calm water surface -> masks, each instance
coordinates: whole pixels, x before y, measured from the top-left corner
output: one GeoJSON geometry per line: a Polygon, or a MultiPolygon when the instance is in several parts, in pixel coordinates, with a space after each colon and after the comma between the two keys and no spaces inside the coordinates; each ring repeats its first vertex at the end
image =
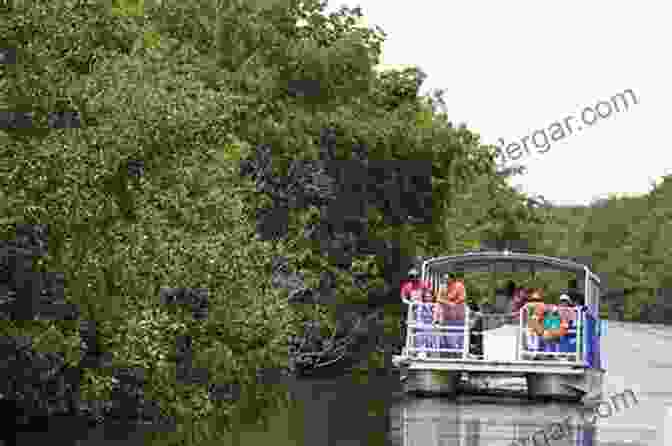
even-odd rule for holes
{"type": "MultiPolygon", "coordinates": [[[[221,440],[216,444],[238,446],[283,446],[287,445],[326,446],[384,445],[407,446],[506,446],[572,416],[571,429],[566,438],[548,441],[550,446],[672,446],[672,415],[668,420],[668,441],[663,443],[663,430],[666,407],[672,405],[672,327],[610,322],[603,349],[608,371],[605,387],[605,397],[631,389],[638,399],[638,404],[615,411],[611,417],[598,419],[595,429],[582,423],[575,404],[559,403],[542,404],[521,400],[463,396],[457,399],[443,398],[415,398],[402,396],[398,378],[356,379],[348,376],[333,380],[313,380],[291,381],[286,384],[295,402],[292,408],[273,414],[267,428],[247,428],[237,436],[221,440]]],[[[135,442],[127,438],[111,438],[101,428],[89,437],[89,441],[79,442],[80,446],[108,444],[142,444],[135,435],[135,442]]],[[[546,444],[538,433],[537,446],[546,444]]]]}
{"type": "MultiPolygon", "coordinates": [[[[604,446],[672,446],[672,437],[663,442],[663,431],[666,408],[672,404],[672,328],[642,324],[611,322],[603,346],[608,373],[605,385],[605,398],[631,388],[639,401],[628,408],[621,403],[618,410],[612,405],[612,416],[599,418],[594,428],[582,421],[576,405],[565,403],[534,403],[524,400],[497,400],[482,397],[438,398],[404,398],[397,394],[400,389],[398,382],[356,384],[349,380],[303,382],[291,386],[302,407],[293,410],[295,418],[303,418],[302,432],[291,438],[280,439],[281,435],[276,436],[273,444],[322,445],[344,446],[385,444],[403,446],[504,446],[529,437],[534,433],[571,416],[571,429],[565,439],[549,439],[549,445],[604,446]],[[385,403],[385,415],[375,416],[375,406],[385,403]],[[388,433],[384,442],[375,433],[386,429],[388,433]]],[[[668,418],[668,437],[672,432],[672,418],[668,418]]],[[[537,433],[537,445],[545,444],[541,435],[537,433]]],[[[601,409],[605,416],[610,412],[604,403],[601,409]]],[[[298,430],[300,423],[287,424],[298,430]]]]}

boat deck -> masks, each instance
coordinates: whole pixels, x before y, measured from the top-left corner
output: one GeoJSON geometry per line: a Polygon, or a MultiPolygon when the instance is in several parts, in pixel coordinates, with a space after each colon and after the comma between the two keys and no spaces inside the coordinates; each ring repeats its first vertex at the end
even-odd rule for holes
{"type": "Polygon", "coordinates": [[[550,361],[537,360],[533,361],[522,360],[518,361],[489,361],[477,359],[447,358],[436,358],[428,357],[423,359],[417,358],[406,358],[399,355],[393,357],[393,365],[400,367],[406,367],[410,370],[425,370],[491,373],[521,374],[532,373],[542,373],[572,375],[583,375],[589,366],[570,362],[566,362],[554,360],[550,361]]]}

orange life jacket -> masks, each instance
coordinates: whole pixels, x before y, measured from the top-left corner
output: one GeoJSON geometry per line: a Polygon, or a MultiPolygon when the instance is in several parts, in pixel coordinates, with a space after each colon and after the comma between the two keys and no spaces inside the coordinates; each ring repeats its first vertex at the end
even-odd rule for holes
{"type": "Polygon", "coordinates": [[[535,302],[532,315],[528,321],[528,327],[530,334],[535,334],[539,336],[543,336],[546,340],[551,341],[559,339],[559,338],[568,334],[569,328],[570,313],[564,309],[560,309],[560,327],[556,329],[544,329],[544,319],[546,310],[552,311],[556,309],[554,305],[549,305],[539,302],[540,303],[535,302]]]}

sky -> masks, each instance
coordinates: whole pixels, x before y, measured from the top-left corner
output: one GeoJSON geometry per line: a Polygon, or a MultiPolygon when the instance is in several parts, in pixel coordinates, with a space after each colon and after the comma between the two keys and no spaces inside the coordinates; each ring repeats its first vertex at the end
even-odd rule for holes
{"type": "Polygon", "coordinates": [[[341,5],[361,7],[365,26],[379,26],[388,35],[383,48],[381,69],[418,65],[427,75],[422,94],[438,88],[445,90],[448,118],[456,124],[463,123],[480,137],[481,144],[503,145],[502,150],[520,158],[515,161],[509,159],[508,165],[525,165],[529,172],[510,181],[512,185],[531,195],[541,195],[557,205],[589,204],[592,200],[614,194],[618,196],[645,194],[662,175],[672,174],[672,149],[660,130],[672,125],[667,122],[672,95],[672,61],[669,50],[672,34],[668,21],[672,14],[672,3],[650,0],[610,2],[600,0],[551,2],[516,0],[504,2],[470,0],[465,2],[368,0],[329,1],[328,10],[336,10],[341,5]],[[628,107],[617,95],[626,92],[628,107]],[[583,116],[591,125],[582,123],[582,110],[591,107],[583,116]],[[571,134],[564,119],[571,115],[571,134]],[[544,133],[550,145],[544,145],[544,133]]]}

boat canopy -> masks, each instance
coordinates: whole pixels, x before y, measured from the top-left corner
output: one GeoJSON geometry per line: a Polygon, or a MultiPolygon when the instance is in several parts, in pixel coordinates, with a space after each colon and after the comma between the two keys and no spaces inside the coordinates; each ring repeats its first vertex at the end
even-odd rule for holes
{"type": "Polygon", "coordinates": [[[585,287],[585,295],[591,304],[599,304],[600,284],[600,278],[585,265],[571,260],[547,256],[524,253],[518,253],[507,251],[481,251],[462,254],[431,258],[422,263],[422,277],[434,285],[438,285],[438,278],[448,273],[457,272],[511,272],[532,273],[544,271],[563,271],[576,274],[585,287]]]}

